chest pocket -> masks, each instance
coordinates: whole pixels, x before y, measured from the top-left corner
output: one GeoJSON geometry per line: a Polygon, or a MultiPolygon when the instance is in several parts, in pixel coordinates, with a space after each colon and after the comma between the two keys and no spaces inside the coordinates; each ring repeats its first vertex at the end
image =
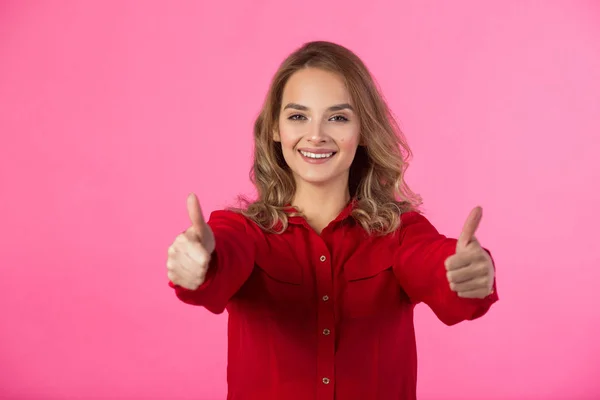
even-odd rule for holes
{"type": "Polygon", "coordinates": [[[380,315],[400,308],[403,298],[403,293],[393,271],[391,259],[387,257],[377,257],[377,260],[362,257],[348,260],[344,268],[345,285],[343,296],[342,312],[345,317],[358,318],[380,315]]]}
{"type": "Polygon", "coordinates": [[[258,305],[265,314],[278,314],[285,313],[294,314],[307,311],[311,290],[308,279],[304,276],[307,272],[292,254],[276,254],[272,253],[257,258],[253,274],[250,278],[250,283],[255,297],[258,301],[258,305]]]}
{"type": "Polygon", "coordinates": [[[345,269],[345,276],[348,282],[354,282],[368,279],[373,278],[377,276],[383,272],[387,270],[391,270],[392,265],[387,262],[371,263],[365,260],[359,263],[354,262],[349,262],[345,269]]]}
{"type": "Polygon", "coordinates": [[[303,272],[300,266],[294,262],[290,262],[290,260],[264,260],[264,261],[255,265],[265,276],[264,278],[283,284],[294,285],[301,285],[303,281],[303,272]]]}

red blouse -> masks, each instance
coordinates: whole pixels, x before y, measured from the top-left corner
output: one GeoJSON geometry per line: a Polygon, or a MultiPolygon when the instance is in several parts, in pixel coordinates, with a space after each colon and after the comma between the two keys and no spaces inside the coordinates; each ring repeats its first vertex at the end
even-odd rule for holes
{"type": "Polygon", "coordinates": [[[455,252],[456,240],[440,235],[425,217],[415,212],[403,213],[401,227],[395,234],[382,237],[371,236],[350,216],[350,205],[318,235],[302,217],[290,217],[288,229],[282,234],[266,233],[245,217],[230,211],[214,211],[208,222],[216,237],[216,248],[204,283],[194,291],[171,284],[178,298],[185,303],[202,306],[216,314],[228,310],[228,399],[253,400],[333,400],[387,400],[394,399],[411,400],[416,398],[417,358],[412,308],[419,302],[425,302],[443,323],[451,325],[483,316],[498,298],[496,290],[485,299],[462,299],[449,289],[444,260],[455,252]]]}

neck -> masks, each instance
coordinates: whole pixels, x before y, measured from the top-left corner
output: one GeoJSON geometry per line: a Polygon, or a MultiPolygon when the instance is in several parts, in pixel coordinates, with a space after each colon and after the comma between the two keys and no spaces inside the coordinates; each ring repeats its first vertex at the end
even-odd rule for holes
{"type": "Polygon", "coordinates": [[[346,206],[350,200],[350,195],[348,187],[347,180],[340,180],[338,184],[329,183],[325,185],[312,185],[305,182],[298,181],[294,198],[292,205],[298,208],[304,215],[309,225],[319,234],[331,221],[335,219],[346,206]]]}

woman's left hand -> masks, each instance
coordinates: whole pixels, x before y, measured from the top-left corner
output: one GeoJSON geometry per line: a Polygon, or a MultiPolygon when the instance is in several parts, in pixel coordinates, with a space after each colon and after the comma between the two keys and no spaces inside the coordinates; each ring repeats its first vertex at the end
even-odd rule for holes
{"type": "Polygon", "coordinates": [[[465,224],[457,242],[456,253],[446,259],[445,264],[447,272],[447,276],[451,290],[455,291],[459,297],[466,298],[484,298],[493,293],[494,277],[495,273],[493,263],[491,258],[487,251],[481,247],[474,235],[479,225],[482,215],[482,211],[481,207],[476,207],[471,212],[465,224]]]}

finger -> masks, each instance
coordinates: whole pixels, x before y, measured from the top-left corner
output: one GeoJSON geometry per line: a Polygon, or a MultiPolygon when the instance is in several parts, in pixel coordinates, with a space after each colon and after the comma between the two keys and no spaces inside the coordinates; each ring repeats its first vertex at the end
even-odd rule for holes
{"type": "Polygon", "coordinates": [[[460,252],[462,253],[457,253],[447,258],[444,263],[447,271],[457,270],[465,267],[471,264],[473,260],[470,254],[460,252]]]}
{"type": "Polygon", "coordinates": [[[169,281],[171,282],[175,285],[179,285],[179,281],[176,275],[172,271],[168,270],[167,275],[169,281]]]}
{"type": "Polygon", "coordinates": [[[194,290],[204,281],[206,273],[206,268],[198,268],[198,263],[190,258],[186,253],[178,253],[174,259],[170,259],[169,267],[170,278],[173,278],[172,282],[185,288],[194,290]]]}
{"type": "Polygon", "coordinates": [[[472,290],[468,291],[458,292],[457,295],[462,298],[475,298],[482,299],[490,295],[493,292],[489,289],[475,289],[477,290],[472,290]]]}
{"type": "Polygon", "coordinates": [[[482,289],[487,289],[491,286],[487,277],[476,277],[478,278],[471,279],[467,281],[459,283],[450,283],[450,287],[453,291],[458,292],[465,292],[482,289]]]}
{"type": "Polygon", "coordinates": [[[460,283],[468,281],[474,279],[488,276],[488,272],[484,265],[473,264],[466,267],[456,270],[448,271],[446,274],[449,283],[460,283]]]}
{"type": "Polygon", "coordinates": [[[173,284],[178,285],[179,285],[181,281],[179,273],[178,274],[177,261],[172,257],[170,257],[167,261],[167,274],[168,278],[173,284]]]}
{"type": "Polygon", "coordinates": [[[482,268],[474,268],[467,267],[459,269],[448,271],[446,274],[449,283],[454,283],[456,284],[466,282],[477,278],[486,276],[485,270],[482,268]]]}
{"type": "Polygon", "coordinates": [[[183,244],[181,253],[182,257],[186,258],[185,267],[190,267],[190,269],[194,271],[200,268],[207,268],[211,257],[210,255],[202,245],[201,243],[193,242],[187,242],[183,244]],[[191,260],[191,264],[186,261],[191,260]]]}
{"type": "Polygon", "coordinates": [[[175,285],[186,289],[193,290],[197,289],[200,285],[200,282],[190,277],[183,275],[177,273],[169,270],[168,275],[169,280],[175,285]]]}
{"type": "Polygon", "coordinates": [[[204,232],[206,223],[204,219],[203,215],[197,196],[192,192],[187,199],[187,206],[189,218],[195,231],[197,236],[202,240],[202,233],[204,232]]]}
{"type": "Polygon", "coordinates": [[[168,253],[169,257],[179,260],[180,257],[184,256],[195,262],[197,266],[208,264],[211,255],[207,251],[202,243],[198,241],[198,238],[193,228],[188,228],[185,232],[177,236],[173,244],[169,249],[168,253]]]}
{"type": "Polygon", "coordinates": [[[185,246],[190,242],[198,243],[199,236],[196,232],[196,230],[193,226],[185,230],[181,235],[182,241],[181,239],[180,246],[185,246]]]}
{"type": "Polygon", "coordinates": [[[466,247],[473,239],[482,218],[482,209],[479,205],[472,210],[467,219],[464,225],[461,233],[458,239],[457,244],[457,251],[466,247]]]}
{"type": "Polygon", "coordinates": [[[444,261],[444,265],[447,271],[457,270],[474,264],[478,264],[487,260],[487,252],[481,248],[477,241],[472,241],[468,247],[450,256],[444,261]]]}

